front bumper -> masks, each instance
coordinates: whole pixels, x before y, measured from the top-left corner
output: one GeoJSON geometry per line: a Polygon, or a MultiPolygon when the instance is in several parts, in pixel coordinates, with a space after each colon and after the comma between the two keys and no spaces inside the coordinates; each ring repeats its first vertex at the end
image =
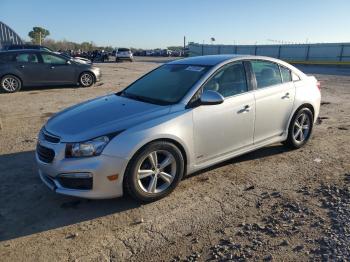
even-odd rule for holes
{"type": "Polygon", "coordinates": [[[55,156],[52,162],[50,163],[43,162],[36,151],[36,159],[38,166],[39,175],[42,181],[52,190],[61,194],[85,198],[94,199],[112,198],[122,196],[123,194],[123,176],[128,161],[125,159],[103,155],[94,157],[80,158],[65,158],[65,144],[63,143],[53,144],[46,141],[41,141],[40,144],[55,151],[55,156]],[[59,182],[63,180],[59,177],[69,174],[70,175],[79,173],[89,174],[92,178],[92,189],[81,189],[67,188],[59,182]],[[108,178],[111,176],[117,177],[117,179],[111,180],[108,178]]]}
{"type": "Polygon", "coordinates": [[[102,75],[101,71],[97,71],[96,73],[95,71],[95,82],[97,82],[101,81],[102,75]]]}
{"type": "Polygon", "coordinates": [[[133,60],[133,57],[127,56],[120,56],[116,57],[116,60],[133,60]]]}

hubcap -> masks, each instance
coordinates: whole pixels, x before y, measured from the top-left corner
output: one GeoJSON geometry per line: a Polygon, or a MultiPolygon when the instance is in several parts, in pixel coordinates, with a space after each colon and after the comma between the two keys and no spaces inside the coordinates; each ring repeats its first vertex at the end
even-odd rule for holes
{"type": "Polygon", "coordinates": [[[300,143],[304,141],[304,140],[308,138],[310,132],[310,128],[311,124],[310,119],[308,115],[304,113],[302,113],[295,121],[293,131],[293,136],[296,141],[300,143]]]}
{"type": "Polygon", "coordinates": [[[81,77],[81,82],[84,86],[88,86],[91,85],[93,80],[91,75],[89,74],[83,74],[81,77]]]}
{"type": "Polygon", "coordinates": [[[137,180],[138,184],[143,191],[149,193],[154,194],[159,193],[167,189],[172,183],[174,179],[176,172],[176,162],[174,156],[170,152],[162,150],[152,152],[141,160],[137,170],[137,180]]]}
{"type": "Polygon", "coordinates": [[[2,86],[6,91],[11,92],[16,91],[16,88],[17,90],[19,84],[17,80],[14,78],[10,77],[6,77],[2,82],[2,86]]]}

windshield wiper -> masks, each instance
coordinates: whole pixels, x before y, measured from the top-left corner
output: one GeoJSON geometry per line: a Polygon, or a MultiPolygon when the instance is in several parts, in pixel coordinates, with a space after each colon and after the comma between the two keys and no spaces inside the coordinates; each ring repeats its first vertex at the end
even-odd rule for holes
{"type": "Polygon", "coordinates": [[[121,92],[120,95],[131,99],[143,102],[155,104],[160,105],[167,105],[170,103],[163,101],[146,97],[133,94],[128,93],[124,91],[125,92],[121,92]]]}

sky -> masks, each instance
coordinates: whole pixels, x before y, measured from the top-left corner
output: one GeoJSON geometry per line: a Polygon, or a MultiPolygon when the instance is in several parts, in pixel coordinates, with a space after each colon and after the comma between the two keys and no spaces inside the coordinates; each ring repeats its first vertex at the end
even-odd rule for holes
{"type": "Polygon", "coordinates": [[[0,20],[12,28],[25,40],[29,40],[28,33],[34,26],[42,26],[50,31],[50,38],[57,40],[65,40],[77,42],[91,41],[100,46],[147,48],[164,48],[168,46],[183,45],[183,37],[186,36],[186,42],[211,43],[210,38],[214,36],[216,44],[273,44],[268,39],[277,41],[302,43],[309,42],[350,42],[350,0],[203,0],[75,0],[0,0],[0,20]]]}

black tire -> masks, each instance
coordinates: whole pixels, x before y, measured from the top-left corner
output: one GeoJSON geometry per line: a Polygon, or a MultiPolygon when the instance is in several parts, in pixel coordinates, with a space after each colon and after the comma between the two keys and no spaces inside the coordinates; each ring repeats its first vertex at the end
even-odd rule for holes
{"type": "Polygon", "coordinates": [[[92,86],[95,82],[95,76],[90,72],[85,72],[81,73],[79,77],[79,81],[78,81],[80,86],[83,87],[88,87],[92,86]]]}
{"type": "Polygon", "coordinates": [[[22,85],[22,84],[21,80],[17,77],[13,75],[4,75],[1,79],[0,83],[1,89],[2,92],[9,93],[13,93],[17,92],[21,89],[22,85]]]}
{"type": "MultiPolygon", "coordinates": [[[[184,174],[184,161],[183,156],[181,152],[174,144],[164,141],[157,141],[149,144],[136,153],[129,163],[125,173],[124,182],[124,187],[130,196],[139,201],[145,203],[155,201],[164,197],[171,193],[175,188],[181,180],[184,174]],[[169,186],[161,192],[149,193],[144,190],[140,184],[138,175],[138,171],[145,162],[143,161],[148,161],[147,155],[148,156],[153,152],[166,152],[172,155],[176,165],[176,170],[174,173],[173,180],[169,184],[165,183],[161,184],[165,180],[156,180],[156,189],[158,184],[162,185],[166,184],[169,186]]],[[[149,184],[154,176],[152,174],[149,178],[149,184]]],[[[161,169],[159,166],[159,170],[161,169]]]]}
{"type": "Polygon", "coordinates": [[[290,123],[288,130],[288,135],[287,140],[283,142],[283,144],[293,149],[297,149],[300,148],[306,144],[309,140],[311,136],[313,128],[314,119],[312,111],[308,108],[306,107],[302,107],[304,108],[299,109],[294,115],[290,123]],[[307,134],[304,137],[304,133],[297,136],[298,128],[298,126],[296,126],[296,122],[301,120],[303,114],[304,115],[309,119],[307,120],[309,126],[307,134]],[[302,135],[304,138],[303,141],[300,137],[300,135],[302,135]]]}

